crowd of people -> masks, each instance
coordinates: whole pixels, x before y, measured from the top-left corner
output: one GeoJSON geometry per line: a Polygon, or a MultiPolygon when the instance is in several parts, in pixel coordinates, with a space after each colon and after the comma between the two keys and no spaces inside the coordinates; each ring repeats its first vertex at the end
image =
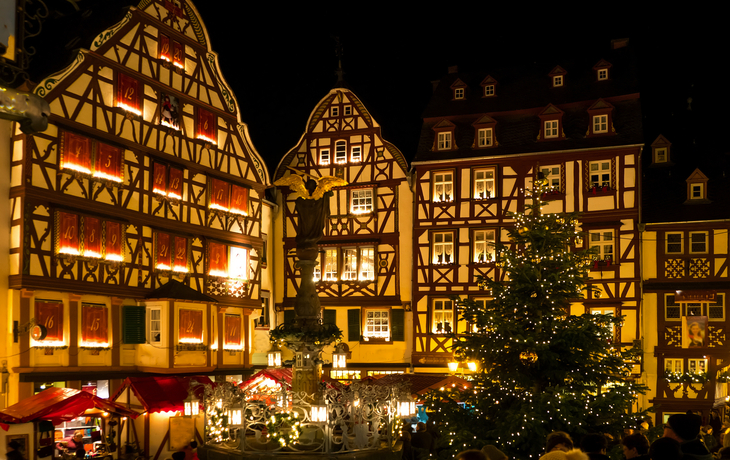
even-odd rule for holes
{"type": "MultiPolygon", "coordinates": [[[[689,411],[685,414],[674,414],[669,417],[663,428],[663,435],[651,443],[645,434],[639,431],[628,433],[620,441],[625,460],[730,460],[730,428],[723,427],[717,414],[713,412],[708,425],[703,426],[701,417],[689,411]]],[[[544,453],[538,460],[609,460],[607,453],[614,441],[611,437],[600,433],[587,434],[582,437],[579,444],[575,444],[569,434],[564,432],[554,432],[547,436],[544,453]]],[[[424,423],[418,423],[416,433],[411,433],[407,428],[403,433],[403,441],[402,460],[423,460],[436,452],[436,438],[438,434],[433,427],[429,431],[424,423]]],[[[458,460],[510,460],[496,445],[488,445],[479,450],[473,449],[461,452],[454,458],[458,460]]]]}

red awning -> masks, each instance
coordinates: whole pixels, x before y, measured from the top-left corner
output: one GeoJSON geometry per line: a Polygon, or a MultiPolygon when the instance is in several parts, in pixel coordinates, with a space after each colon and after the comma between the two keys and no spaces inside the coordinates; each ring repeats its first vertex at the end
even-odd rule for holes
{"type": "Polygon", "coordinates": [[[0,420],[11,423],[22,423],[37,420],[49,420],[55,424],[70,420],[82,415],[89,409],[96,408],[121,415],[136,418],[138,414],[110,401],[99,398],[88,392],[67,388],[57,388],[53,387],[45,390],[31,397],[0,411],[0,420]]]}
{"type": "Polygon", "coordinates": [[[239,387],[243,389],[250,389],[256,386],[264,378],[270,379],[278,383],[285,382],[289,388],[292,382],[292,368],[265,368],[254,374],[247,380],[239,384],[239,387]]]}
{"type": "MultiPolygon", "coordinates": [[[[184,401],[188,396],[191,379],[200,384],[214,384],[209,378],[204,376],[187,376],[183,377],[173,376],[156,376],[154,377],[128,377],[120,388],[111,399],[116,400],[125,389],[129,387],[143,405],[146,411],[151,412],[184,411],[184,401]]],[[[197,398],[202,401],[204,389],[202,385],[194,386],[194,392],[197,398]]]]}

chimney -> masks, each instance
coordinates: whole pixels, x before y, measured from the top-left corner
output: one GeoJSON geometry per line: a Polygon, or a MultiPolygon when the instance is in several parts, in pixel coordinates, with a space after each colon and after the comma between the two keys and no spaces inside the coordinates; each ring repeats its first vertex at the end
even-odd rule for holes
{"type": "Polygon", "coordinates": [[[458,66],[449,66],[448,69],[448,73],[451,74],[458,73],[458,66]]]}
{"type": "Polygon", "coordinates": [[[627,47],[629,44],[629,38],[622,38],[620,39],[615,39],[611,40],[611,44],[610,46],[612,50],[615,50],[621,48],[627,47]]]}

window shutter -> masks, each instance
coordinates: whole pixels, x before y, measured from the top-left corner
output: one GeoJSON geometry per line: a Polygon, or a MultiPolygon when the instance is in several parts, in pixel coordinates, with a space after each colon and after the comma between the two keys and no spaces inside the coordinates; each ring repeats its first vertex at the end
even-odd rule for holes
{"type": "Polygon", "coordinates": [[[138,306],[128,305],[123,307],[122,311],[123,317],[123,343],[128,344],[142,344],[146,343],[145,325],[146,313],[146,308],[143,306],[138,306]]]}
{"type": "Polygon", "coordinates": [[[295,320],[295,310],[291,309],[289,310],[284,310],[284,321],[285,323],[292,322],[295,320]]]}
{"type": "Polygon", "coordinates": [[[336,310],[332,309],[325,309],[323,313],[323,324],[335,324],[336,326],[336,310]]]}
{"type": "Polygon", "coordinates": [[[348,341],[360,341],[361,337],[360,326],[361,328],[360,319],[360,309],[348,309],[348,341]]]}
{"type": "Polygon", "coordinates": [[[405,326],[404,313],[405,313],[403,309],[391,309],[391,319],[392,341],[405,341],[404,332],[405,326]]]}

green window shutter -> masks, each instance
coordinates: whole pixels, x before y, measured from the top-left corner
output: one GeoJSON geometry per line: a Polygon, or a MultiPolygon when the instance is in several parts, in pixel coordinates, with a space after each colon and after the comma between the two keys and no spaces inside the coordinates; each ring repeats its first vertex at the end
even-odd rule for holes
{"type": "Polygon", "coordinates": [[[348,341],[360,341],[361,337],[360,326],[360,309],[348,309],[348,341]]]}
{"type": "Polygon", "coordinates": [[[405,325],[404,313],[405,313],[403,309],[391,309],[391,321],[392,341],[405,341],[404,333],[405,325]]]}
{"type": "Polygon", "coordinates": [[[285,323],[292,322],[295,320],[295,310],[291,309],[289,310],[284,310],[284,321],[285,323]]]}
{"type": "Polygon", "coordinates": [[[323,324],[335,324],[336,326],[336,310],[332,309],[325,309],[323,313],[323,324]]]}
{"type": "Polygon", "coordinates": [[[146,315],[146,308],[142,306],[127,305],[122,307],[123,320],[122,324],[123,328],[123,343],[128,344],[142,344],[146,343],[145,323],[146,315]]]}

